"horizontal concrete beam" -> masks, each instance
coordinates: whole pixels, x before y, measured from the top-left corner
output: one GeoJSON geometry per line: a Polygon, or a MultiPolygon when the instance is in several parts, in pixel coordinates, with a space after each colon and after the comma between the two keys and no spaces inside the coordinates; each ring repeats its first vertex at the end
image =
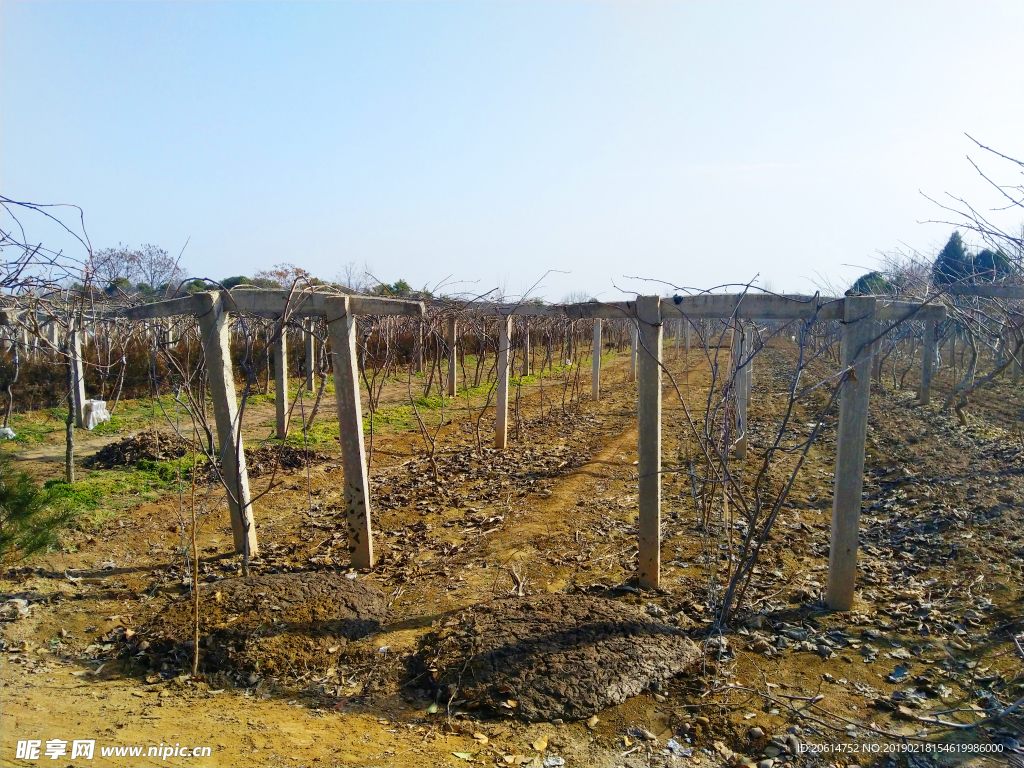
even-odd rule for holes
{"type": "MultiPolygon", "coordinates": [[[[7,308],[0,311],[0,326],[9,326],[24,323],[31,318],[30,310],[24,309],[7,308]]],[[[55,322],[59,322],[59,318],[54,314],[37,311],[35,313],[35,322],[41,325],[55,322]]]]}
{"type": "Polygon", "coordinates": [[[512,315],[527,317],[549,317],[575,319],[604,319],[627,318],[635,315],[635,302],[614,302],[610,303],[594,302],[586,302],[577,304],[557,305],[514,304],[469,304],[462,307],[462,311],[476,312],[505,317],[512,315]]]}
{"type": "Polygon", "coordinates": [[[121,317],[134,320],[142,320],[162,318],[185,314],[198,314],[204,311],[205,304],[201,296],[197,294],[195,295],[144,305],[105,312],[103,316],[112,318],[121,317]]]}
{"type": "MultiPolygon", "coordinates": [[[[703,294],[662,301],[662,320],[684,317],[695,319],[717,319],[731,318],[755,320],[794,320],[814,317],[823,322],[843,319],[844,298],[805,296],[790,296],[759,294],[703,294]]],[[[888,301],[879,300],[875,315],[876,319],[884,321],[900,320],[909,318],[917,320],[940,320],[945,318],[945,307],[940,304],[930,304],[924,305],[910,302],[888,301]]]]}
{"type": "MultiPolygon", "coordinates": [[[[424,316],[425,310],[422,302],[396,299],[325,293],[306,290],[294,292],[243,288],[226,292],[225,305],[228,310],[272,318],[278,318],[288,309],[293,316],[337,316],[346,313],[346,303],[352,313],[358,315],[400,315],[416,317],[424,316]]],[[[200,313],[204,304],[197,294],[192,296],[115,311],[110,316],[140,320],[200,313]]]]}
{"type": "Polygon", "coordinates": [[[294,292],[269,290],[235,289],[231,293],[237,311],[269,317],[280,317],[287,307],[293,316],[326,316],[330,319],[338,316],[345,311],[345,299],[351,312],[357,315],[397,315],[415,317],[422,317],[426,314],[423,302],[407,300],[346,294],[332,294],[308,290],[294,292]]]}
{"type": "Polygon", "coordinates": [[[947,290],[949,294],[955,296],[967,296],[1024,300],[1024,286],[1016,285],[994,285],[952,286],[947,290]]]}
{"type": "Polygon", "coordinates": [[[819,320],[836,320],[842,317],[844,299],[818,296],[787,296],[749,293],[745,294],[704,294],[667,299],[662,302],[662,319],[685,317],[697,319],[718,319],[731,318],[757,320],[787,320],[813,317],[816,313],[819,320]]]}
{"type": "Polygon", "coordinates": [[[910,302],[885,302],[880,299],[876,305],[875,315],[876,319],[888,322],[902,321],[907,319],[921,321],[940,321],[945,319],[947,311],[945,306],[937,303],[925,304],[918,304],[910,302]]]}
{"type": "MultiPolygon", "coordinates": [[[[662,320],[686,317],[692,319],[732,318],[764,321],[805,319],[813,316],[822,321],[840,320],[843,315],[844,298],[770,295],[764,294],[703,294],[662,300],[662,320]]],[[[335,317],[345,312],[345,301],[354,315],[397,315],[422,318],[425,314],[424,302],[361,295],[326,293],[310,290],[295,291],[252,289],[240,287],[226,293],[225,305],[229,310],[271,318],[279,318],[287,309],[295,317],[318,316],[335,317]]],[[[508,304],[463,304],[461,310],[501,316],[548,317],[574,319],[620,319],[636,317],[635,302],[590,302],[562,305],[508,304]]],[[[134,321],[201,313],[204,302],[196,295],[96,314],[97,319],[126,318],[134,321]]],[[[945,306],[919,303],[879,300],[875,318],[884,321],[909,319],[922,320],[943,320],[946,315],[945,306]]],[[[21,310],[0,310],[0,325],[14,323],[21,310]]],[[[1000,289],[1006,294],[1012,289],[1008,286],[976,286],[975,289],[1000,289]]]]}

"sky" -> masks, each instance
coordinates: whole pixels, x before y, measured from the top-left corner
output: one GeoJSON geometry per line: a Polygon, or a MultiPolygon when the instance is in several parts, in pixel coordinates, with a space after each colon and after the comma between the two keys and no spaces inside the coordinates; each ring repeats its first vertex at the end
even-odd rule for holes
{"type": "MultiPolygon", "coordinates": [[[[167,249],[194,276],[219,279],[291,262],[328,281],[354,263],[380,280],[452,292],[530,294],[556,302],[574,293],[612,302],[626,295],[759,281],[771,289],[799,292],[849,284],[895,247],[932,252],[947,240],[953,227],[925,222],[948,217],[923,195],[957,194],[983,208],[997,202],[967,157],[1001,180],[1020,182],[1005,163],[986,157],[965,134],[1016,158],[1024,154],[1024,3],[247,3],[7,2],[0,7],[0,192],[9,199],[80,205],[92,248],[151,243],[167,249]]],[[[72,251],[77,245],[50,223],[28,217],[28,238],[72,251]]]]}

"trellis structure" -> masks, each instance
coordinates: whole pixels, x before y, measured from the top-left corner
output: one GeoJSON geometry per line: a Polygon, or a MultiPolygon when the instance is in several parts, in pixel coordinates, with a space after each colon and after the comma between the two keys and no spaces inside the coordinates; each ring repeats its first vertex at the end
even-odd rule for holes
{"type": "MultiPolygon", "coordinates": [[[[933,323],[945,318],[945,306],[892,301],[870,296],[850,296],[842,298],[749,295],[707,294],[662,301],[654,297],[641,297],[637,303],[637,320],[642,346],[639,389],[640,401],[640,579],[643,586],[655,587],[659,585],[660,547],[653,535],[660,527],[660,494],[656,478],[660,476],[660,424],[649,423],[645,436],[644,411],[660,410],[661,342],[661,321],[676,318],[690,323],[703,318],[763,321],[839,321],[841,325],[841,388],[826,602],[831,609],[847,611],[853,607],[870,385],[870,362],[878,340],[899,323],[913,319],[933,323]],[[658,398],[658,406],[643,401],[658,398]],[[644,486],[644,474],[652,477],[644,486]]],[[[750,346],[746,333],[741,333],[735,345],[741,350],[736,364],[743,434],[746,430],[746,403],[750,393],[749,365],[753,355],[742,351],[750,346]]]]}
{"type": "MultiPolygon", "coordinates": [[[[593,399],[599,399],[603,319],[628,320],[631,333],[630,381],[638,381],[638,428],[639,584],[651,589],[660,586],[662,352],[664,324],[674,321],[676,350],[682,335],[688,352],[691,327],[703,333],[708,320],[726,321],[734,326],[731,366],[735,373],[737,436],[734,449],[741,457],[746,449],[746,410],[751,391],[752,337],[747,321],[839,322],[841,326],[841,386],[828,577],[827,602],[832,609],[849,610],[853,605],[870,381],[870,363],[878,341],[896,325],[908,320],[925,321],[926,335],[945,317],[945,307],[937,304],[901,302],[870,296],[837,298],[754,294],[704,294],[667,299],[641,295],[636,301],[546,306],[472,303],[461,308],[499,318],[495,447],[507,447],[510,358],[513,316],[593,320],[593,399]]],[[[356,317],[360,315],[400,315],[423,318],[426,310],[422,302],[333,293],[320,290],[271,291],[239,287],[124,309],[105,315],[142,321],[188,314],[197,317],[205,356],[236,551],[254,555],[258,551],[229,349],[230,317],[233,312],[275,319],[282,328],[292,318],[325,318],[330,336],[343,465],[347,527],[353,566],[366,569],[374,563],[369,491],[356,352],[356,317]]],[[[449,356],[448,395],[455,395],[457,320],[454,313],[448,318],[447,339],[449,356]]],[[[934,362],[926,348],[923,361],[921,399],[927,403],[927,388],[934,362]]],[[[283,436],[282,412],[287,400],[279,373],[277,398],[279,436],[283,436]]],[[[287,371],[285,333],[278,333],[278,372],[287,371]]],[[[0,324],[15,320],[6,311],[0,324]]],[[[79,356],[76,381],[81,381],[79,356]]]]}
{"type": "MultiPolygon", "coordinates": [[[[230,314],[239,313],[274,319],[283,325],[291,318],[324,317],[330,336],[344,480],[344,494],[349,543],[354,567],[371,567],[374,561],[368,477],[364,442],[356,344],[356,318],[360,315],[399,315],[422,317],[425,310],[421,302],[327,293],[307,290],[283,291],[235,289],[198,293],[183,298],[121,310],[118,315],[138,320],[193,314],[197,318],[206,362],[222,467],[229,504],[236,551],[255,556],[258,550],[230,353],[230,314]]],[[[287,399],[279,389],[276,398],[278,405],[278,429],[281,430],[280,406],[287,399]]],[[[285,359],[287,342],[279,342],[279,359],[285,359]]]]}
{"type": "MultiPolygon", "coordinates": [[[[475,305],[472,309],[500,316],[495,446],[504,449],[507,440],[508,386],[511,319],[514,315],[594,319],[593,397],[600,397],[601,319],[630,319],[631,327],[630,381],[638,381],[638,512],[639,584],[647,589],[660,586],[661,466],[662,352],[664,323],[675,320],[686,329],[709,320],[740,321],[838,321],[841,325],[842,382],[836,456],[827,595],[827,605],[836,610],[850,610],[853,605],[870,386],[870,362],[879,341],[892,327],[909,320],[921,320],[931,329],[945,317],[945,307],[938,304],[903,302],[864,295],[841,298],[754,294],[703,294],[666,300],[656,296],[640,296],[635,302],[591,303],[555,306],[513,305],[475,305]]],[[[741,458],[747,450],[746,412],[752,386],[752,336],[748,327],[734,334],[733,365],[736,372],[737,433],[736,452],[741,458]]],[[[454,350],[456,325],[453,317],[449,322],[449,346],[454,350]]],[[[929,360],[925,355],[923,379],[927,379],[929,360]]],[[[690,333],[684,332],[688,348],[690,333]]]]}

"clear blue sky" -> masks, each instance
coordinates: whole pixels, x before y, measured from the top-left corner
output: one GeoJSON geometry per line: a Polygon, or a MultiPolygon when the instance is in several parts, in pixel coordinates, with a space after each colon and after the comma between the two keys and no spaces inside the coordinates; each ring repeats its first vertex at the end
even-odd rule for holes
{"type": "Polygon", "coordinates": [[[703,288],[762,275],[776,289],[809,290],[816,272],[846,282],[875,263],[876,253],[903,243],[926,250],[945,241],[951,228],[917,223],[941,213],[918,193],[956,192],[984,204],[991,199],[964,155],[978,156],[964,132],[1017,157],[1024,155],[1024,3],[594,4],[75,3],[3,2],[0,18],[0,182],[8,198],[81,205],[93,247],[154,242],[176,255],[190,237],[182,262],[193,275],[221,278],[291,261],[329,280],[348,262],[369,263],[379,279],[432,285],[448,275],[519,294],[550,268],[572,272],[547,277],[541,293],[554,301],[577,289],[611,300],[622,296],[614,286],[659,293],[623,276],[640,275],[703,288]]]}

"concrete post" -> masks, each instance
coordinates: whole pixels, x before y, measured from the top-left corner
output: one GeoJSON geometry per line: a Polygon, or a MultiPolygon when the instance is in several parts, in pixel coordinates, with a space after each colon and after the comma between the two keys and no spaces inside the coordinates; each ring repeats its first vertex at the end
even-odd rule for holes
{"type": "Polygon", "coordinates": [[[344,492],[349,545],[353,566],[357,568],[371,568],[375,563],[373,547],[368,475],[364,442],[356,344],[357,317],[349,311],[349,298],[345,297],[345,315],[327,320],[330,335],[344,479],[344,492]]]}
{"type": "Polygon", "coordinates": [[[417,320],[415,324],[416,329],[415,370],[416,373],[423,373],[424,355],[423,332],[423,326],[422,321],[417,320]]]}
{"type": "Polygon", "coordinates": [[[531,352],[530,339],[530,330],[528,322],[524,320],[523,325],[523,358],[521,372],[521,376],[529,376],[531,369],[531,361],[530,356],[531,352]]]}
{"type": "Polygon", "coordinates": [[[754,359],[754,326],[748,325],[745,330],[744,341],[744,357],[747,361],[745,365],[745,399],[746,405],[749,409],[752,397],[753,365],[754,359]]]}
{"type": "Polygon", "coordinates": [[[235,551],[252,557],[259,553],[249,488],[246,463],[237,406],[235,387],[230,355],[230,317],[220,293],[204,293],[204,308],[198,315],[198,320],[214,412],[223,478],[228,497],[235,551]]]}
{"type": "Polygon", "coordinates": [[[73,392],[76,426],[80,428],[84,427],[84,403],[86,398],[84,376],[84,367],[82,357],[82,332],[78,328],[76,320],[74,327],[71,331],[71,338],[70,351],[74,385],[73,392]]]}
{"type": "Polygon", "coordinates": [[[512,321],[512,316],[510,315],[501,319],[499,323],[499,342],[497,372],[497,398],[494,448],[505,449],[507,442],[508,400],[509,386],[509,361],[511,341],[512,321]]]}
{"type": "Polygon", "coordinates": [[[660,298],[656,296],[641,296],[637,301],[640,351],[638,397],[638,464],[639,482],[638,495],[639,517],[639,585],[644,588],[657,588],[660,583],[660,529],[661,445],[662,324],[660,318],[660,298]]]}
{"type": "Polygon", "coordinates": [[[750,333],[749,329],[741,327],[738,331],[734,330],[734,341],[732,349],[735,355],[734,368],[734,392],[736,431],[736,440],[734,446],[736,457],[741,460],[745,459],[748,445],[747,426],[747,413],[749,402],[749,363],[747,359],[750,354],[749,347],[750,333]]]}
{"type": "MultiPolygon", "coordinates": [[[[1013,352],[1012,347],[1011,351],[1014,355],[1014,359],[1011,365],[1011,381],[1014,386],[1020,384],[1022,368],[1021,364],[1020,353],[1013,352]]],[[[1020,331],[1018,326],[1014,334],[1014,340],[1020,331]]],[[[1016,346],[1016,342],[1012,340],[1012,346],[1016,346]]]]}
{"type": "Polygon", "coordinates": [[[842,343],[842,366],[848,372],[842,383],[837,440],[831,537],[827,586],[827,604],[832,610],[847,611],[853,608],[867,426],[870,389],[872,339],[875,334],[875,322],[872,318],[876,302],[874,296],[845,297],[842,343]]]}
{"type": "Polygon", "coordinates": [[[289,415],[287,335],[287,327],[283,320],[277,323],[276,332],[277,337],[274,343],[275,389],[276,433],[277,438],[283,440],[286,436],[288,428],[289,415]]]}
{"type": "Polygon", "coordinates": [[[449,397],[454,397],[457,389],[457,321],[455,317],[451,317],[448,321],[447,338],[449,357],[447,385],[447,393],[449,397]]]}
{"type": "Polygon", "coordinates": [[[922,374],[919,401],[920,405],[928,405],[930,401],[930,387],[935,368],[935,357],[937,322],[927,320],[924,324],[924,337],[922,355],[922,374]]]}
{"type": "Polygon", "coordinates": [[[678,359],[684,320],[681,318],[675,321],[674,328],[674,356],[678,359]]]}
{"type": "MultiPolygon", "coordinates": [[[[874,381],[879,383],[881,382],[883,365],[883,342],[887,340],[883,337],[879,337],[873,346],[872,353],[872,363],[871,376],[874,381]]],[[[875,335],[877,335],[881,324],[875,323],[875,335]]]]}
{"type": "Polygon", "coordinates": [[[637,382],[638,342],[638,330],[635,324],[630,323],[630,332],[631,352],[630,363],[629,382],[637,382]]]}
{"type": "Polygon", "coordinates": [[[597,402],[600,398],[600,381],[601,361],[603,348],[602,333],[602,320],[598,318],[593,321],[593,350],[592,373],[592,399],[597,402]]]}
{"type": "Polygon", "coordinates": [[[315,319],[311,317],[305,319],[304,328],[305,351],[306,367],[306,389],[310,392],[314,391],[316,384],[316,338],[313,333],[315,319]]]}
{"type": "Polygon", "coordinates": [[[691,339],[691,325],[688,320],[684,320],[684,353],[687,357],[690,353],[691,339]]]}

